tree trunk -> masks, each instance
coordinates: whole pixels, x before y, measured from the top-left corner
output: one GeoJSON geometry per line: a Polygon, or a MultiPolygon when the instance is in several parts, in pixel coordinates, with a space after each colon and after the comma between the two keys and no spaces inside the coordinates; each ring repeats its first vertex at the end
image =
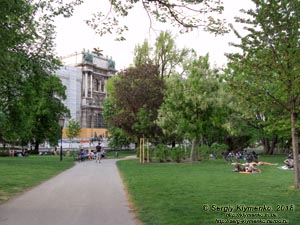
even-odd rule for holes
{"type": "Polygon", "coordinates": [[[293,150],[294,168],[294,185],[295,189],[298,189],[299,187],[299,165],[298,154],[299,156],[298,147],[298,140],[296,124],[297,120],[297,114],[293,111],[292,111],[291,116],[291,120],[292,144],[293,150]]]}
{"type": "Polygon", "coordinates": [[[268,138],[263,137],[265,138],[262,139],[263,149],[264,147],[264,152],[267,154],[269,154],[270,150],[270,146],[268,138]]]}
{"type": "Polygon", "coordinates": [[[275,137],[274,136],[271,143],[270,152],[270,153],[268,154],[273,155],[275,148],[278,142],[278,137],[276,134],[275,137]]]}
{"type": "Polygon", "coordinates": [[[194,137],[192,141],[192,146],[190,156],[190,160],[192,161],[196,161],[196,153],[195,149],[196,141],[196,137],[194,137]]]}
{"type": "Polygon", "coordinates": [[[264,148],[264,152],[268,155],[273,155],[275,147],[278,141],[278,138],[276,134],[272,139],[266,138],[264,138],[261,140],[264,148]]]}
{"type": "Polygon", "coordinates": [[[36,141],[34,145],[34,148],[33,152],[34,154],[38,154],[39,152],[39,142],[36,141]]]}

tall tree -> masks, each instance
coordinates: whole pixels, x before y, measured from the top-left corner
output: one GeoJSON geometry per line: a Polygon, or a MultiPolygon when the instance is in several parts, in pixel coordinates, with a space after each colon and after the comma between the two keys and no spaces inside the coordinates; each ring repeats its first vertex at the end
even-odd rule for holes
{"type": "Polygon", "coordinates": [[[161,32],[159,36],[156,40],[155,47],[154,59],[154,63],[159,66],[160,74],[161,78],[168,77],[181,67],[180,68],[182,71],[183,67],[183,63],[188,57],[191,50],[185,48],[181,49],[182,50],[177,49],[175,42],[175,37],[173,37],[170,31],[164,31],[166,32],[161,32]]]}
{"type": "Polygon", "coordinates": [[[134,59],[133,59],[135,67],[136,66],[141,66],[139,65],[150,63],[150,64],[153,63],[152,54],[152,52],[153,48],[152,48],[147,40],[145,40],[142,45],[136,45],[134,51],[134,59]]]}
{"type": "Polygon", "coordinates": [[[176,132],[181,135],[192,141],[192,149],[190,157],[191,161],[196,161],[195,146],[198,141],[202,141],[208,130],[219,123],[221,118],[219,113],[222,108],[221,102],[219,97],[221,89],[217,79],[216,80],[217,71],[210,68],[208,60],[208,55],[206,55],[193,60],[193,61],[189,66],[189,73],[187,78],[183,79],[179,76],[170,78],[165,96],[164,102],[159,111],[159,119],[158,123],[166,132],[176,132]]]}
{"type": "Polygon", "coordinates": [[[157,116],[157,110],[162,103],[163,97],[164,82],[159,78],[157,66],[150,64],[145,64],[130,68],[118,74],[118,79],[115,78],[113,91],[109,94],[111,101],[109,105],[110,109],[115,112],[109,114],[108,123],[113,126],[120,128],[132,137],[140,137],[143,135],[154,139],[158,132],[158,128],[155,123],[157,116]]]}
{"type": "Polygon", "coordinates": [[[186,48],[178,49],[175,42],[176,38],[172,34],[170,31],[164,31],[159,34],[153,47],[152,48],[146,39],[143,44],[135,46],[135,51],[134,62],[136,66],[147,63],[151,63],[156,65],[159,69],[159,74],[162,79],[168,77],[172,74],[178,72],[183,73],[184,69],[183,70],[185,61],[189,59],[190,55],[194,55],[192,50],[186,48]]]}
{"type": "Polygon", "coordinates": [[[300,15],[300,2],[297,0],[285,0],[281,1],[275,0],[253,0],[256,7],[247,11],[243,11],[247,16],[247,18],[237,18],[236,21],[246,25],[246,35],[242,36],[235,29],[235,32],[240,39],[241,43],[233,45],[241,50],[240,53],[230,54],[228,56],[230,62],[228,66],[230,75],[230,83],[235,90],[242,98],[250,104],[254,105],[263,111],[275,107],[289,114],[294,160],[294,184],[295,188],[299,188],[299,179],[298,142],[297,121],[300,108],[300,66],[299,62],[300,52],[300,44],[299,40],[300,32],[300,17],[295,15],[300,15]]]}
{"type": "Polygon", "coordinates": [[[0,76],[0,112],[3,114],[6,121],[6,126],[0,128],[0,132],[4,140],[13,142],[22,141],[26,142],[30,139],[40,139],[36,138],[43,133],[43,139],[53,140],[55,136],[58,137],[59,132],[55,131],[59,129],[58,119],[61,115],[66,114],[67,110],[60,101],[64,98],[64,88],[59,80],[54,76],[54,72],[60,65],[59,59],[55,57],[54,50],[54,31],[53,18],[58,15],[69,16],[72,14],[74,6],[80,4],[82,0],[77,0],[66,3],[62,1],[53,1],[43,0],[39,1],[29,0],[23,0],[13,1],[5,0],[0,2],[0,33],[1,37],[0,44],[0,63],[1,67],[0,76]],[[41,114],[47,114],[46,111],[50,111],[49,122],[42,124],[41,114]],[[46,107],[38,111],[34,110],[41,106],[46,107]],[[42,125],[37,129],[36,125],[37,121],[42,125]],[[52,107],[55,101],[57,107],[52,107]]]}

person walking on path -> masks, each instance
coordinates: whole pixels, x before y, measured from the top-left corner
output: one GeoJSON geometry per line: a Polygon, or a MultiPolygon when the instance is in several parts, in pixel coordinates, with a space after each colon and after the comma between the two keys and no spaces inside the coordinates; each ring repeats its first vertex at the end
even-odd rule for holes
{"type": "Polygon", "coordinates": [[[96,147],[96,164],[98,160],[99,163],[101,163],[101,150],[102,148],[99,142],[98,145],[96,147]]]}
{"type": "Polygon", "coordinates": [[[111,159],[102,161],[101,172],[93,161],[88,161],[85,163],[78,163],[70,169],[15,198],[1,205],[0,206],[0,224],[3,225],[135,225],[138,223],[131,211],[128,203],[126,197],[123,184],[117,168],[115,159],[111,159]]]}

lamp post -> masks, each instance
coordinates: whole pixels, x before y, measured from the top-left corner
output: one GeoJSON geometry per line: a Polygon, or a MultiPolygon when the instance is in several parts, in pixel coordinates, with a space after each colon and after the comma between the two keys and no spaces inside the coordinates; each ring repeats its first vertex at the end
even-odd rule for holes
{"type": "Polygon", "coordinates": [[[63,132],[64,122],[64,118],[60,118],[59,120],[59,124],[61,129],[61,138],[60,153],[60,161],[62,161],[62,142],[63,132]]]}

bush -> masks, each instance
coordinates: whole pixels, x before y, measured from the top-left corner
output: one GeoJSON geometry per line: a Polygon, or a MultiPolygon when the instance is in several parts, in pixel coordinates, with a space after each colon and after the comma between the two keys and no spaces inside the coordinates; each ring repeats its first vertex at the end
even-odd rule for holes
{"type": "Polygon", "coordinates": [[[184,149],[183,149],[180,147],[176,147],[171,150],[171,154],[172,160],[178,162],[178,163],[181,162],[182,158],[183,159],[185,155],[184,149]]]}
{"type": "Polygon", "coordinates": [[[170,150],[166,145],[160,144],[156,147],[155,153],[155,157],[161,162],[164,162],[168,160],[170,156],[170,150]]]}
{"type": "Polygon", "coordinates": [[[209,153],[213,154],[218,155],[216,154],[221,155],[222,152],[228,150],[229,147],[225,144],[223,144],[213,143],[211,146],[211,152],[209,153]]]}

